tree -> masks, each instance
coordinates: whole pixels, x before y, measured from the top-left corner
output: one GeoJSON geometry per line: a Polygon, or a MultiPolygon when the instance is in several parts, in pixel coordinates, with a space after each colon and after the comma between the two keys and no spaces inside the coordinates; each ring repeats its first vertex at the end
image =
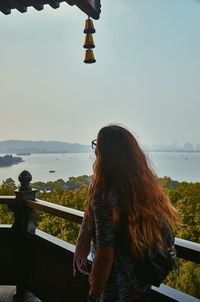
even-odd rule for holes
{"type": "MultiPolygon", "coordinates": [[[[14,220],[14,217],[13,212],[12,212],[8,210],[8,206],[4,205],[0,205],[0,224],[12,224],[14,220]]],[[[0,186],[0,195],[5,196],[10,196],[14,195],[14,191],[16,187],[15,186],[14,181],[10,178],[9,178],[1,185],[0,186]]]]}

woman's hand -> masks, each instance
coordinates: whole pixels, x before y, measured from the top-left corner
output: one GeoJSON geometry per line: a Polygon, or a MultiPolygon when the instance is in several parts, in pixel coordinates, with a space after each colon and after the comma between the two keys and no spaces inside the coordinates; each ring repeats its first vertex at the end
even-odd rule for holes
{"type": "Polygon", "coordinates": [[[97,296],[100,296],[104,288],[109,276],[112,267],[114,256],[114,248],[97,248],[96,251],[96,256],[95,261],[94,261],[92,266],[92,270],[89,276],[89,282],[91,287],[90,291],[97,296]]]}

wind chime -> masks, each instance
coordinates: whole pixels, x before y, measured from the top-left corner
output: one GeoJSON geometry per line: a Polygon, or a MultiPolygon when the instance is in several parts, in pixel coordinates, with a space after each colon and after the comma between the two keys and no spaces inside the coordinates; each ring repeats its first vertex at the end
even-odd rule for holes
{"type": "Polygon", "coordinates": [[[95,32],[94,25],[93,26],[93,21],[88,15],[88,20],[87,18],[85,22],[85,26],[84,33],[86,34],[85,41],[84,45],[82,46],[86,49],[84,63],[94,63],[96,62],[92,48],[93,49],[95,47],[92,34],[96,33],[95,32]]]}

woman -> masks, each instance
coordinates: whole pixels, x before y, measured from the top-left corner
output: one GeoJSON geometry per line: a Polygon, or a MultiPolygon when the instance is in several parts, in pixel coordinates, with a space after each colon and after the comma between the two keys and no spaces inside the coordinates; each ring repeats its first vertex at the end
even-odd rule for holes
{"type": "MultiPolygon", "coordinates": [[[[141,261],[147,255],[151,255],[152,247],[156,244],[161,250],[163,247],[162,229],[171,229],[177,222],[177,212],[161,189],[158,183],[157,178],[149,167],[146,157],[133,135],[126,129],[117,125],[109,125],[100,130],[96,139],[91,143],[95,149],[96,159],[93,167],[94,173],[92,182],[90,187],[89,202],[77,243],[76,254],[80,254],[79,263],[79,269],[83,268],[85,263],[80,263],[81,255],[86,258],[91,237],[93,238],[95,257],[90,275],[90,291],[88,301],[115,302],[148,301],[151,284],[136,273],[135,266],[135,260],[141,261]],[[81,247],[81,242],[85,244],[85,247],[81,247]]],[[[77,257],[75,260],[75,266],[78,266],[77,257]]]]}

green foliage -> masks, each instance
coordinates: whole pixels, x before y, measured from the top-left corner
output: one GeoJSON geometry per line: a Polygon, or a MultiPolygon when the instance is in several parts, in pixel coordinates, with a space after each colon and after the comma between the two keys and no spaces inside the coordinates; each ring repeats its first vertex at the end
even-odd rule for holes
{"type": "Polygon", "coordinates": [[[196,242],[200,243],[200,183],[191,183],[183,182],[173,191],[169,192],[169,196],[172,202],[175,204],[179,211],[181,218],[182,224],[177,228],[176,233],[177,237],[196,242]]]}
{"type": "MultiPolygon", "coordinates": [[[[69,242],[75,244],[78,233],[80,226],[75,223],[67,221],[66,220],[43,213],[39,213],[38,226],[39,229],[59,238],[69,242]]],[[[51,194],[46,192],[38,194],[38,198],[57,204],[68,207],[73,208],[84,211],[87,205],[88,197],[88,186],[81,186],[83,187],[75,190],[64,189],[60,189],[56,188],[51,194]]]]}
{"type": "Polygon", "coordinates": [[[177,289],[190,295],[200,298],[200,265],[198,264],[187,261],[180,259],[179,260],[179,267],[178,271],[175,271],[170,274],[166,281],[168,281],[166,283],[167,285],[177,289]]]}
{"type": "Polygon", "coordinates": [[[51,192],[58,189],[65,189],[66,187],[66,183],[63,179],[59,179],[55,181],[42,182],[38,181],[39,182],[34,182],[32,185],[33,188],[43,192],[47,192],[49,191],[51,192]]]}
{"type": "MultiPolygon", "coordinates": [[[[200,183],[190,183],[184,182],[178,183],[170,185],[170,181],[165,178],[162,184],[168,193],[171,201],[175,206],[178,210],[181,218],[181,223],[175,231],[176,237],[200,243],[200,183]]],[[[171,273],[166,280],[166,284],[179,290],[196,297],[200,299],[200,266],[197,264],[179,259],[179,270],[171,273]]]]}
{"type": "Polygon", "coordinates": [[[64,219],[53,216],[46,214],[44,214],[40,219],[40,220],[37,227],[41,230],[52,235],[57,237],[70,243],[75,244],[78,234],[80,226],[78,224],[64,220],[64,219]]]}
{"type": "MultiPolygon", "coordinates": [[[[178,210],[182,221],[181,225],[175,230],[176,236],[188,240],[200,243],[200,183],[177,182],[168,177],[160,178],[159,179],[160,184],[168,195],[171,201],[178,210]]],[[[70,177],[68,181],[60,179],[56,181],[47,183],[41,182],[34,183],[33,187],[38,189],[37,198],[64,206],[84,211],[87,205],[88,199],[88,186],[91,180],[91,177],[84,175],[79,177],[70,177]]],[[[191,295],[200,298],[200,266],[194,263],[180,259],[179,258],[180,267],[178,271],[170,273],[170,274],[165,281],[166,284],[191,295]]],[[[38,211],[38,228],[47,233],[74,244],[76,240],[80,226],[76,224],[57,217],[52,216],[38,211]]],[[[14,195],[15,184],[12,181],[8,179],[0,186],[0,195],[14,195]]],[[[7,210],[5,206],[0,206],[0,223],[11,223],[13,219],[11,212],[7,210]]]]}
{"type": "MultiPolygon", "coordinates": [[[[5,180],[1,186],[0,184],[0,196],[10,196],[14,195],[14,190],[16,189],[15,182],[10,178],[9,177],[6,181],[5,180]]],[[[14,220],[14,216],[12,212],[7,209],[9,208],[5,205],[0,205],[0,224],[12,224],[14,220]]]]}
{"type": "Polygon", "coordinates": [[[12,224],[14,221],[14,217],[13,212],[9,211],[7,206],[5,205],[0,205],[0,224],[12,224]]]}
{"type": "Polygon", "coordinates": [[[82,176],[74,177],[69,177],[68,181],[65,182],[63,179],[59,179],[55,181],[48,181],[47,183],[41,182],[36,182],[32,184],[33,188],[40,190],[38,191],[47,192],[52,192],[59,189],[65,189],[74,190],[79,189],[84,187],[88,187],[91,181],[91,176],[83,175],[82,176]]]}
{"type": "Polygon", "coordinates": [[[11,179],[13,178],[9,178],[5,181],[3,181],[3,182],[0,186],[0,195],[6,196],[6,195],[10,196],[14,195],[14,191],[16,188],[14,180],[11,179]]]}
{"type": "Polygon", "coordinates": [[[57,189],[50,193],[44,192],[46,193],[39,193],[38,196],[41,199],[64,206],[74,208],[78,210],[82,210],[82,211],[86,208],[87,204],[88,196],[88,190],[87,186],[79,189],[73,190],[66,189],[62,190],[63,189],[57,189]]]}
{"type": "Polygon", "coordinates": [[[67,188],[68,188],[73,190],[74,189],[82,188],[86,186],[90,186],[89,185],[91,181],[91,176],[83,175],[84,176],[74,177],[69,177],[69,180],[67,182],[67,188]]]}

